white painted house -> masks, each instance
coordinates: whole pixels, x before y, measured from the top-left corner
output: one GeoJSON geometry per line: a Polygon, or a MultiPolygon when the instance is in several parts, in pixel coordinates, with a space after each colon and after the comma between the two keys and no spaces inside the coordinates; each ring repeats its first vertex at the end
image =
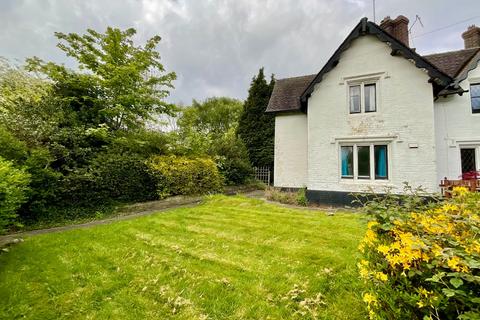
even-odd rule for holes
{"type": "Polygon", "coordinates": [[[408,19],[402,15],[393,20],[387,17],[378,25],[363,18],[355,27],[318,74],[277,80],[266,111],[275,113],[275,151],[274,186],[285,188],[306,187],[309,199],[329,203],[345,203],[351,200],[350,193],[365,191],[369,186],[382,193],[387,185],[401,191],[404,182],[423,187],[431,192],[438,192],[440,180],[444,178],[458,179],[462,172],[480,170],[480,47],[480,28],[472,26],[462,34],[465,44],[462,50],[422,56],[408,46],[408,19]]]}

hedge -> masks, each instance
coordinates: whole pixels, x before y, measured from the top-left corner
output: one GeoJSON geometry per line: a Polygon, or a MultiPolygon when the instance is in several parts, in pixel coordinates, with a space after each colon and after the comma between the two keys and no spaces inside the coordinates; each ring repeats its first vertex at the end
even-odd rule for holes
{"type": "Polygon", "coordinates": [[[152,174],[156,178],[158,196],[161,198],[171,195],[188,195],[213,193],[221,191],[223,183],[223,179],[214,161],[208,158],[194,158],[182,157],[173,156],[155,156],[149,159],[147,163],[152,174]]]}
{"type": "Polygon", "coordinates": [[[3,233],[8,226],[12,224],[17,216],[16,212],[23,202],[25,202],[27,198],[26,193],[30,180],[30,175],[23,170],[15,168],[12,162],[8,161],[1,157],[0,158],[0,233],[3,233]]]}

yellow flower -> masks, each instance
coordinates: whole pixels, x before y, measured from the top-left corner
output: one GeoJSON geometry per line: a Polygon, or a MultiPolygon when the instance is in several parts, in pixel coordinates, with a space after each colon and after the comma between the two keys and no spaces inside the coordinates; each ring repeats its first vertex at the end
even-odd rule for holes
{"type": "Polygon", "coordinates": [[[365,293],[363,296],[363,301],[368,304],[370,305],[371,304],[375,304],[377,301],[376,297],[373,295],[369,293],[365,293]]]}
{"type": "Polygon", "coordinates": [[[442,207],[442,208],[445,212],[452,211],[458,211],[459,209],[457,205],[448,203],[445,203],[442,207]]]}
{"type": "Polygon", "coordinates": [[[480,254],[480,244],[479,242],[475,240],[470,246],[465,248],[466,253],[469,254],[475,253],[480,254]]]}
{"type": "Polygon", "coordinates": [[[364,253],[365,251],[365,244],[364,246],[363,242],[359,244],[358,249],[360,252],[364,253]]]}
{"type": "Polygon", "coordinates": [[[375,274],[375,278],[381,281],[386,282],[388,279],[388,275],[382,272],[378,272],[375,274]]]}
{"type": "Polygon", "coordinates": [[[419,290],[418,290],[420,294],[426,297],[431,294],[433,293],[433,291],[429,291],[426,289],[422,287],[421,286],[419,290]]]}
{"type": "Polygon", "coordinates": [[[375,226],[380,224],[376,221],[370,221],[369,223],[368,221],[367,228],[369,229],[371,229],[375,226]]]}
{"type": "Polygon", "coordinates": [[[462,197],[466,196],[469,192],[469,190],[467,188],[463,187],[454,187],[453,190],[453,195],[458,197],[462,197]]]}
{"type": "Polygon", "coordinates": [[[433,244],[432,248],[432,252],[436,258],[437,257],[442,256],[443,250],[439,245],[435,243],[436,244],[433,244]]]}
{"type": "Polygon", "coordinates": [[[386,245],[380,245],[377,247],[377,251],[385,255],[387,255],[390,249],[390,247],[386,245]]]}
{"type": "Polygon", "coordinates": [[[364,243],[368,245],[371,244],[376,241],[376,233],[373,231],[369,229],[366,232],[365,236],[363,240],[364,243]]]}
{"type": "Polygon", "coordinates": [[[457,256],[454,256],[448,260],[447,263],[447,264],[450,268],[451,269],[458,272],[468,272],[469,268],[461,263],[461,259],[457,256]]]}

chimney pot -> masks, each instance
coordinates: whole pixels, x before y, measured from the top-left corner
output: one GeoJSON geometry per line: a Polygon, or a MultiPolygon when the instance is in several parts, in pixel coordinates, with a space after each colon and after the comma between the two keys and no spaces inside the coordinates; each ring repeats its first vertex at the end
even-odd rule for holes
{"type": "Polygon", "coordinates": [[[468,27],[468,29],[463,33],[462,34],[462,38],[464,39],[464,43],[465,49],[480,47],[480,28],[475,25],[472,25],[468,27]]]}

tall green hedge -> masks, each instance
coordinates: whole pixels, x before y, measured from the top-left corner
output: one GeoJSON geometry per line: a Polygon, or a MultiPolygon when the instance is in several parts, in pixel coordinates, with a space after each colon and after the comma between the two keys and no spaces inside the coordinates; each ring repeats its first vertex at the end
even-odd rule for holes
{"type": "Polygon", "coordinates": [[[184,195],[214,193],[221,190],[223,183],[223,179],[214,161],[208,158],[198,158],[192,159],[187,157],[167,156],[156,156],[149,159],[148,165],[157,182],[157,188],[158,196],[161,198],[171,195],[184,195]]]}
{"type": "Polygon", "coordinates": [[[0,233],[4,232],[6,228],[15,220],[17,211],[20,206],[26,199],[26,192],[28,189],[28,185],[30,181],[30,175],[23,170],[15,168],[12,162],[8,161],[1,157],[0,158],[0,233]]]}

